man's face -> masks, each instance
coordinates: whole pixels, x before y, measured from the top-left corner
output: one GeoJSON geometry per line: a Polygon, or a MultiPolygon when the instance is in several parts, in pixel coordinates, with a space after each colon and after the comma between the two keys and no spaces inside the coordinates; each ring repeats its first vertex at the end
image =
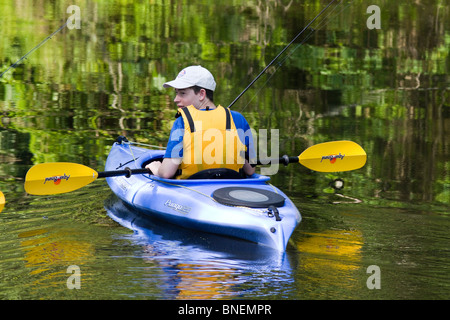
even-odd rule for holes
{"type": "Polygon", "coordinates": [[[175,89],[176,97],[175,95],[174,101],[177,105],[179,107],[185,107],[191,105],[195,106],[193,107],[198,107],[204,99],[205,97],[205,91],[204,89],[200,90],[200,92],[196,94],[192,88],[188,88],[184,89],[175,89]]]}

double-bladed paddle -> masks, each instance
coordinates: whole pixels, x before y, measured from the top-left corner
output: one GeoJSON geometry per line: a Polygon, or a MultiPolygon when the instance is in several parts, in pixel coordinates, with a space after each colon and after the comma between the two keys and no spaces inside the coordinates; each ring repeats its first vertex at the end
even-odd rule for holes
{"type": "MultiPolygon", "coordinates": [[[[39,195],[47,195],[64,193],[76,190],[93,182],[98,178],[103,178],[117,176],[128,176],[136,174],[141,174],[150,173],[149,169],[132,169],[112,171],[98,172],[86,166],[80,164],[64,162],[49,163],[37,164],[28,171],[25,180],[25,191],[30,194],[39,195]]],[[[284,164],[293,163],[299,163],[312,170],[322,172],[338,172],[349,171],[361,168],[366,162],[367,156],[365,151],[357,143],[350,141],[333,141],[314,145],[308,148],[298,156],[292,157],[284,156],[278,159],[274,159],[265,161],[258,161],[259,164],[268,164],[277,161],[284,164]]]]}

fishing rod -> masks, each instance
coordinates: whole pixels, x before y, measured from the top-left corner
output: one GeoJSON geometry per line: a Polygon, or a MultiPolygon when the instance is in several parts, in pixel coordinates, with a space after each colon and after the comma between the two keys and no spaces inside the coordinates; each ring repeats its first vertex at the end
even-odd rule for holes
{"type": "Polygon", "coordinates": [[[37,45],[9,67],[3,72],[0,74],[0,78],[8,71],[12,68],[14,68],[30,54],[41,46],[54,36],[56,34],[62,30],[68,23],[70,19],[68,19],[65,24],[61,26],[61,27],[46,38],[37,45]]]}
{"type": "Polygon", "coordinates": [[[258,80],[275,61],[294,43],[310,26],[313,22],[323,14],[336,0],[333,0],[323,9],[297,34],[291,42],[286,45],[283,49],[256,77],[231,103],[228,107],[229,108],[234,105],[249,88],[258,80]]]}

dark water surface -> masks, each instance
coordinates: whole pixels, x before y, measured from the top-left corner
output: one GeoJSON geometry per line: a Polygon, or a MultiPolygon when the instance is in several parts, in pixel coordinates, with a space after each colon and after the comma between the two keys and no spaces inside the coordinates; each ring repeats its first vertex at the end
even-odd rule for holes
{"type": "MultiPolygon", "coordinates": [[[[368,163],[360,170],[330,174],[314,172],[298,165],[281,166],[271,181],[290,196],[302,213],[303,220],[291,238],[285,255],[254,244],[184,230],[155,221],[144,221],[114,198],[103,179],[68,194],[36,197],[24,192],[24,176],[32,164],[63,161],[81,163],[101,172],[110,147],[117,136],[124,135],[136,142],[165,146],[175,111],[172,91],[162,89],[162,82],[173,79],[182,67],[199,63],[212,71],[218,84],[215,100],[226,107],[280,51],[328,4],[322,1],[172,1],[85,1],[80,4],[81,28],[71,30],[66,27],[0,78],[0,189],[6,196],[6,205],[0,216],[0,299],[450,299],[450,273],[449,227],[450,195],[449,8],[444,1],[336,1],[307,31],[232,108],[243,113],[254,130],[267,129],[270,134],[277,132],[279,154],[299,155],[308,146],[327,141],[348,139],[359,143],[368,153],[368,163]],[[372,4],[380,7],[381,29],[368,29],[366,9],[372,4]],[[69,289],[75,282],[70,266],[78,267],[81,289],[69,289]],[[344,180],[344,189],[337,191],[329,186],[336,177],[344,180]]],[[[0,2],[0,74],[66,22],[71,1],[41,1],[35,7],[13,0],[0,2]]],[[[277,144],[275,134],[270,143],[277,144]]]]}

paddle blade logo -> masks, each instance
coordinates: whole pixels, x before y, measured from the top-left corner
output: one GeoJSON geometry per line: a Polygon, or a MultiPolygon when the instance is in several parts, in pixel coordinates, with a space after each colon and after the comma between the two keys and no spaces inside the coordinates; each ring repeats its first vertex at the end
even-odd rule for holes
{"type": "Polygon", "coordinates": [[[320,163],[321,162],[324,160],[330,160],[330,163],[333,164],[338,160],[336,159],[341,159],[342,161],[345,156],[345,153],[343,156],[340,152],[338,155],[334,155],[322,156],[320,163]]]}
{"type": "Polygon", "coordinates": [[[70,174],[68,177],[64,172],[64,175],[49,177],[45,178],[44,180],[44,184],[45,184],[49,181],[53,181],[55,185],[59,185],[61,181],[62,180],[66,180],[66,181],[70,178],[70,174]]]}

